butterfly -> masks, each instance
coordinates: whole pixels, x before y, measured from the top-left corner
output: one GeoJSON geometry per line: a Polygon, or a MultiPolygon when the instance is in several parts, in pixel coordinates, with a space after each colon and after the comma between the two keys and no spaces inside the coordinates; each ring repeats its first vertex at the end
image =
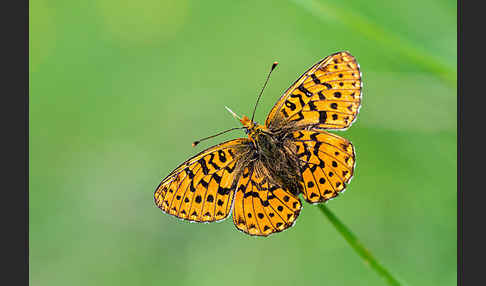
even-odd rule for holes
{"type": "MultiPolygon", "coordinates": [[[[345,190],[354,173],[355,161],[355,150],[350,141],[325,130],[345,130],[355,121],[361,105],[362,89],[360,66],[350,52],[342,51],[328,56],[315,64],[294,82],[280,98],[268,114],[264,125],[259,124],[245,116],[239,118],[248,137],[230,140],[206,149],[183,163],[170,173],[157,187],[154,194],[155,204],[164,212],[179,218],[194,222],[211,222],[223,220],[232,212],[233,222],[238,230],[253,236],[265,236],[285,230],[294,225],[302,207],[299,194],[310,204],[326,202],[345,190]]],[[[270,72],[265,83],[264,88],[270,76],[270,72]]]]}

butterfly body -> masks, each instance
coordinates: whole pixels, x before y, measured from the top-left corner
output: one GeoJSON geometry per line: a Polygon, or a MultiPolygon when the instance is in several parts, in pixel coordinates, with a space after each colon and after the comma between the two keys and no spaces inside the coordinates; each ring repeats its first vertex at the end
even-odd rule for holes
{"type": "Polygon", "coordinates": [[[168,214],[190,221],[207,222],[222,220],[232,211],[234,225],[240,230],[250,235],[265,236],[287,229],[295,223],[302,207],[299,194],[309,203],[321,203],[333,198],[343,191],[354,173],[355,155],[352,143],[323,129],[346,129],[354,122],[361,103],[361,75],[358,64],[348,52],[338,52],[318,62],[299,78],[284,94],[270,112],[264,125],[257,124],[245,116],[240,120],[248,137],[228,141],[212,147],[196,155],[183,163],[166,177],[157,188],[154,195],[156,205],[168,214]]]}
{"type": "MultiPolygon", "coordinates": [[[[297,147],[287,137],[289,130],[269,130],[266,126],[253,123],[247,130],[248,136],[251,143],[249,154],[249,158],[253,159],[245,165],[242,169],[246,167],[254,170],[258,177],[265,177],[273,184],[281,186],[294,195],[298,195],[302,188],[298,182],[300,178],[300,172],[301,164],[298,162],[296,154],[297,147]]],[[[242,122],[244,122],[244,116],[242,122]]]]}

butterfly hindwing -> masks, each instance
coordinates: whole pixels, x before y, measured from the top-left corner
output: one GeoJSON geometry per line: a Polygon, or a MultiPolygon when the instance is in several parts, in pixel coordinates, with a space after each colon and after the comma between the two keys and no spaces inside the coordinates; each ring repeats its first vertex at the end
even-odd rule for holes
{"type": "Polygon", "coordinates": [[[266,125],[270,128],[275,127],[276,124],[283,125],[290,122],[302,127],[311,125],[323,129],[347,129],[354,121],[359,111],[361,103],[361,91],[362,87],[361,74],[358,64],[353,56],[347,52],[339,52],[325,58],[317,63],[301,76],[284,94],[275,105],[269,114],[266,120],[266,125]]]}
{"type": "Polygon", "coordinates": [[[155,203],[162,210],[167,213],[182,219],[199,222],[209,222],[221,220],[227,217],[230,211],[234,194],[233,184],[235,177],[235,168],[238,158],[238,147],[247,143],[247,139],[236,139],[212,147],[202,152],[183,163],[164,179],[157,188],[154,194],[155,203]]]}
{"type": "Polygon", "coordinates": [[[351,142],[337,135],[320,130],[303,130],[297,131],[292,134],[294,143],[297,147],[297,155],[303,166],[301,172],[304,186],[303,191],[304,198],[311,203],[319,203],[333,198],[343,191],[353,176],[355,163],[355,157],[354,148],[351,142]]]}
{"type": "Polygon", "coordinates": [[[271,234],[285,230],[293,225],[299,214],[302,206],[299,198],[280,187],[270,183],[268,179],[258,175],[254,167],[247,167],[243,172],[237,184],[237,189],[234,201],[233,214],[233,222],[238,229],[248,234],[258,236],[267,236],[271,234]]]}

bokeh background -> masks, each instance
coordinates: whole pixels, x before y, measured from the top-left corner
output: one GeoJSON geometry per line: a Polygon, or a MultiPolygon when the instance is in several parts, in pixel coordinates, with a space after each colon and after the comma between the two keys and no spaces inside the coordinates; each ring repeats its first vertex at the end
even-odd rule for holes
{"type": "Polygon", "coordinates": [[[280,64],[273,75],[256,114],[257,121],[262,122],[275,102],[291,83],[315,62],[336,51],[349,50],[360,62],[364,83],[363,105],[358,119],[350,129],[338,134],[351,140],[356,147],[357,161],[355,176],[345,193],[326,204],[392,273],[410,285],[456,285],[456,264],[456,159],[456,98],[457,41],[456,0],[365,1],[295,0],[288,1],[90,0],[82,1],[30,0],[30,168],[29,190],[30,285],[386,285],[384,281],[363,262],[316,207],[305,203],[296,225],[289,230],[266,238],[250,237],[236,230],[229,219],[219,223],[203,224],[185,223],[163,213],[153,204],[153,191],[163,177],[188,157],[222,140],[244,136],[239,130],[192,149],[191,141],[239,125],[223,107],[228,106],[238,113],[249,115],[270,66],[276,59],[280,64]]]}

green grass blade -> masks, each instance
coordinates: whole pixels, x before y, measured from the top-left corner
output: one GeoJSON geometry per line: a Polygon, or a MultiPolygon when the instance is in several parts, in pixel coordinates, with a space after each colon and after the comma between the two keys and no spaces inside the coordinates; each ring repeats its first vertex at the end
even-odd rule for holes
{"type": "Polygon", "coordinates": [[[370,252],[363,246],[352,232],[328,209],[325,204],[319,204],[318,207],[322,212],[330,221],[333,225],[338,231],[358,254],[359,256],[363,258],[366,264],[367,264],[388,282],[389,285],[402,285],[383,265],[378,262],[370,252]]]}

